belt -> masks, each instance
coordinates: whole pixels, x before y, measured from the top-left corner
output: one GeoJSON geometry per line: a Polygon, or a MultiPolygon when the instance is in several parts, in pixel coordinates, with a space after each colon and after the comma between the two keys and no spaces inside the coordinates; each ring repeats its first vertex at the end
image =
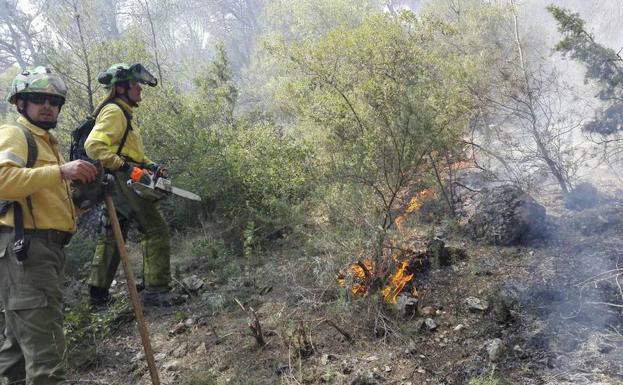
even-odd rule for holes
{"type": "MultiPolygon", "coordinates": [[[[24,229],[24,234],[32,238],[36,238],[44,240],[47,242],[52,243],[63,246],[67,245],[70,241],[73,235],[72,233],[50,229],[24,229]]],[[[0,232],[14,232],[14,228],[5,226],[0,226],[0,232]]]]}

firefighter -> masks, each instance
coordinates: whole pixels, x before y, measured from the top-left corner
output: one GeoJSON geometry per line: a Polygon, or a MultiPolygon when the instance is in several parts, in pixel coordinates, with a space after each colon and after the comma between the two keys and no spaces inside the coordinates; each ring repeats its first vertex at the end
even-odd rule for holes
{"type": "MultiPolygon", "coordinates": [[[[126,183],[135,167],[159,173],[161,168],[146,156],[138,126],[132,118],[132,113],[142,99],[142,83],[154,87],[158,82],[140,63],[132,64],[121,63],[112,65],[109,69],[99,75],[98,81],[110,90],[107,96],[98,106],[93,114],[96,118],[95,125],[85,143],[85,151],[90,158],[101,161],[102,165],[114,175],[117,188],[113,197],[124,238],[126,237],[131,222],[135,222],[143,236],[143,281],[144,289],[141,294],[145,305],[158,306],[168,306],[180,298],[170,294],[170,236],[167,224],[153,202],[137,195],[126,183]]],[[[110,301],[109,289],[118,267],[120,259],[111,226],[107,225],[97,244],[88,281],[91,305],[103,305],[110,301]]]]}
{"type": "Polygon", "coordinates": [[[4,310],[5,338],[0,350],[0,376],[6,376],[10,384],[59,384],[64,382],[65,374],[63,359],[65,344],[63,331],[62,294],[65,260],[64,247],[69,241],[76,228],[75,212],[70,193],[70,181],[77,180],[86,183],[95,180],[97,170],[91,163],[81,160],[65,163],[59,152],[57,140],[49,131],[57,125],[57,118],[65,101],[67,89],[63,79],[43,66],[19,73],[13,81],[7,100],[15,105],[20,115],[15,122],[0,126],[0,218],[0,297],[4,310]]]}

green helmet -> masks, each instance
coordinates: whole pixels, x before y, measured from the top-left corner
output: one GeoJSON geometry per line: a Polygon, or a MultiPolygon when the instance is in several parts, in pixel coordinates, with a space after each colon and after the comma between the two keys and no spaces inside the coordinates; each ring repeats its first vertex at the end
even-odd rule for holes
{"type": "Polygon", "coordinates": [[[57,95],[61,97],[65,100],[67,92],[67,87],[64,81],[59,75],[52,73],[49,68],[42,66],[38,66],[33,69],[29,69],[25,70],[16,76],[12,83],[10,91],[7,100],[9,103],[14,104],[18,94],[42,93],[45,94],[57,95]]]}
{"type": "Polygon", "coordinates": [[[98,76],[98,81],[106,88],[110,88],[115,84],[124,81],[133,80],[153,87],[157,85],[157,79],[139,63],[131,64],[123,63],[119,63],[113,65],[104,72],[100,73],[98,76]]]}

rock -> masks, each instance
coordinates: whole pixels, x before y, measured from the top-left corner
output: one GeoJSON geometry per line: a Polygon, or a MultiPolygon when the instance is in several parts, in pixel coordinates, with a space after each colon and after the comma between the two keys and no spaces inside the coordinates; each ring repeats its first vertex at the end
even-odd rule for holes
{"type": "Polygon", "coordinates": [[[468,297],[464,300],[467,305],[469,310],[472,311],[485,311],[489,308],[489,304],[486,300],[482,300],[475,297],[468,297]]]}
{"type": "Polygon", "coordinates": [[[173,357],[179,358],[184,357],[187,353],[188,348],[188,344],[186,343],[182,343],[181,345],[174,349],[172,353],[171,353],[173,357]]]}
{"type": "Polygon", "coordinates": [[[202,298],[205,302],[208,308],[214,313],[218,313],[224,309],[226,300],[224,296],[219,294],[207,293],[202,294],[202,298]]]}
{"type": "Polygon", "coordinates": [[[504,346],[502,340],[498,338],[495,338],[495,339],[487,341],[485,345],[489,358],[490,362],[497,362],[499,359],[501,354],[504,349],[504,346]]]}
{"type": "Polygon", "coordinates": [[[492,312],[497,322],[502,323],[510,323],[515,319],[515,315],[519,312],[521,291],[511,283],[505,283],[490,299],[492,312]]]}
{"type": "Polygon", "coordinates": [[[431,318],[426,318],[424,322],[428,330],[432,331],[436,330],[438,326],[435,321],[431,318]]]}
{"type": "Polygon", "coordinates": [[[184,319],[184,324],[187,328],[191,328],[194,323],[195,323],[195,319],[191,317],[190,317],[185,320],[184,319]]]}
{"type": "Polygon", "coordinates": [[[404,293],[402,293],[397,297],[397,301],[395,307],[399,314],[406,318],[408,318],[415,315],[417,312],[418,299],[404,293]]]}
{"type": "Polygon", "coordinates": [[[162,368],[165,370],[172,371],[178,370],[180,367],[181,362],[178,360],[171,360],[173,361],[169,361],[163,364],[162,368]]]}
{"type": "Polygon", "coordinates": [[[445,242],[436,237],[430,241],[427,246],[427,253],[429,257],[433,262],[433,266],[438,267],[436,268],[451,266],[452,262],[450,252],[445,246],[445,242]]]}
{"type": "Polygon", "coordinates": [[[186,277],[182,280],[182,284],[183,284],[185,288],[191,291],[197,291],[201,289],[204,285],[204,282],[199,278],[195,275],[190,275],[192,276],[186,277]]]}
{"type": "Polygon", "coordinates": [[[427,317],[433,316],[436,314],[436,310],[431,306],[424,306],[426,307],[422,307],[419,311],[420,315],[427,317]]]}
{"type": "Polygon", "coordinates": [[[565,196],[565,207],[569,209],[579,211],[584,209],[596,207],[600,201],[598,190],[591,183],[585,182],[579,184],[565,196]]]}
{"type": "Polygon", "coordinates": [[[207,348],[205,343],[203,342],[195,349],[196,354],[201,355],[207,354],[207,348]]]}
{"type": "Polygon", "coordinates": [[[132,359],[131,361],[133,362],[137,362],[143,360],[145,357],[145,355],[143,351],[139,351],[132,359]]]}
{"type": "Polygon", "coordinates": [[[456,325],[453,329],[454,332],[458,332],[462,331],[465,327],[463,324],[460,324],[456,325]]]}
{"type": "Polygon", "coordinates": [[[320,361],[322,365],[327,365],[329,361],[328,354],[323,354],[321,357],[320,361]]]}
{"type": "Polygon", "coordinates": [[[154,358],[155,361],[161,361],[165,359],[167,357],[165,353],[159,353],[155,355],[154,358]]]}
{"type": "Polygon", "coordinates": [[[477,205],[473,215],[469,218],[468,227],[474,239],[482,241],[488,244],[499,245],[512,245],[525,244],[545,237],[546,231],[546,210],[530,196],[522,191],[519,187],[511,185],[504,185],[490,189],[486,189],[477,205]]]}
{"type": "Polygon", "coordinates": [[[169,332],[169,336],[171,336],[181,334],[185,332],[188,328],[184,322],[178,322],[169,332]]]}

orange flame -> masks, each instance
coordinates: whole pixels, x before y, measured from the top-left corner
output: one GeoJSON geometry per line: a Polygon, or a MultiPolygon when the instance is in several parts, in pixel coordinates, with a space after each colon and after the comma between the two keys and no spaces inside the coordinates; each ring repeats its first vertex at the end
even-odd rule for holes
{"type": "Polygon", "coordinates": [[[389,284],[382,290],[383,296],[386,302],[395,304],[397,301],[397,297],[402,291],[408,282],[412,280],[415,274],[406,271],[409,266],[409,261],[403,261],[394,275],[391,276],[389,284]]]}
{"type": "MultiPolygon", "coordinates": [[[[374,270],[374,265],[372,261],[368,259],[352,264],[349,268],[348,273],[342,272],[338,272],[336,279],[339,286],[346,286],[346,278],[348,274],[354,281],[350,289],[352,294],[364,297],[369,294],[369,285],[372,281],[370,278],[377,274],[374,270]]],[[[384,299],[387,303],[397,303],[397,296],[403,291],[405,287],[413,278],[414,274],[408,271],[409,261],[405,261],[399,262],[399,266],[396,272],[390,277],[389,282],[381,291],[384,299]]],[[[417,290],[414,286],[411,294],[417,297],[417,290]]],[[[393,258],[398,262],[396,256],[393,258]]]]}
{"type": "Polygon", "coordinates": [[[414,196],[411,199],[406,209],[406,213],[411,213],[419,210],[424,202],[429,199],[435,196],[437,193],[436,189],[431,187],[431,188],[426,189],[419,192],[414,196]]]}

